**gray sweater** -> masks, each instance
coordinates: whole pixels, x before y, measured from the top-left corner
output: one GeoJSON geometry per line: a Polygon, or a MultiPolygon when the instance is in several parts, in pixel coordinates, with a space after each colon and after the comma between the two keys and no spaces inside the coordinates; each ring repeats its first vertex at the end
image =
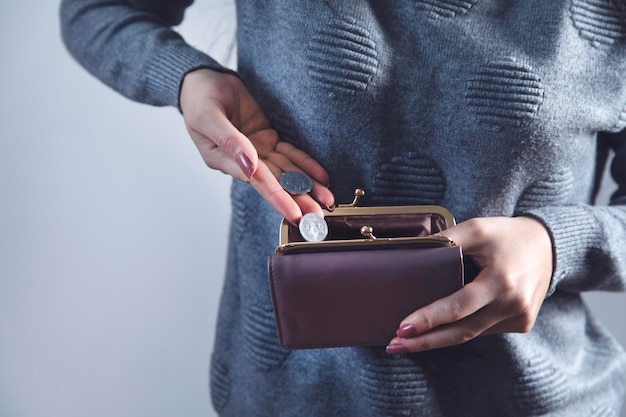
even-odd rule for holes
{"type": "MultiPolygon", "coordinates": [[[[281,136],[321,162],[331,175],[331,188],[339,202],[349,202],[357,185],[369,191],[361,205],[438,204],[449,208],[459,221],[480,216],[532,215],[546,225],[553,241],[554,271],[549,293],[531,333],[483,336],[459,346],[411,355],[388,356],[382,348],[353,348],[287,351],[278,346],[267,281],[266,260],[276,247],[279,217],[248,185],[234,181],[231,194],[233,212],[227,268],[210,375],[212,403],[222,416],[598,416],[618,415],[626,383],[626,357],[622,348],[591,315],[579,295],[586,290],[623,290],[626,286],[626,99],[626,25],[605,0],[404,0],[400,1],[317,0],[238,0],[238,72],[281,136]],[[607,208],[592,205],[599,177],[611,148],[615,151],[611,172],[619,186],[607,208]]],[[[190,0],[65,0],[61,10],[63,35],[70,51],[91,72],[124,95],[141,102],[178,107],[179,86],[185,73],[203,67],[226,71],[211,58],[187,45],[170,27],[179,23],[190,0]]]]}

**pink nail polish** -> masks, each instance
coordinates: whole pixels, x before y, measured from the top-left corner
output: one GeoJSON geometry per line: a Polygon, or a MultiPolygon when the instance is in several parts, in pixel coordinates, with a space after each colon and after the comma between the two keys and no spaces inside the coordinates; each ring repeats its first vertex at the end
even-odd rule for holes
{"type": "Polygon", "coordinates": [[[393,355],[398,354],[403,354],[410,353],[410,351],[406,346],[399,344],[391,344],[386,347],[386,353],[389,354],[393,355]]]}
{"type": "Polygon", "coordinates": [[[404,338],[409,338],[414,337],[418,335],[418,333],[414,326],[410,325],[407,325],[397,330],[396,333],[397,337],[404,338]]]}
{"type": "Polygon", "coordinates": [[[252,163],[250,159],[244,152],[241,152],[237,154],[236,159],[237,162],[242,171],[247,178],[251,178],[253,174],[253,168],[252,163]]]}

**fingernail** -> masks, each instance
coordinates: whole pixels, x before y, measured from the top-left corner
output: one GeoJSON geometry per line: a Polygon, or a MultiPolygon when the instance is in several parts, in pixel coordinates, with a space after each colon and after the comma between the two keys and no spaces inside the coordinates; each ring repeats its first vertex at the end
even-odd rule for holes
{"type": "Polygon", "coordinates": [[[247,178],[252,178],[251,177],[253,173],[253,168],[252,163],[250,159],[244,152],[239,152],[236,157],[236,160],[239,166],[247,178]]]}
{"type": "Polygon", "coordinates": [[[396,331],[396,335],[401,338],[409,338],[414,337],[418,335],[418,333],[415,327],[411,325],[407,325],[401,328],[400,328],[396,331]]]}
{"type": "Polygon", "coordinates": [[[406,346],[399,344],[391,344],[386,347],[386,353],[389,354],[393,355],[398,354],[403,354],[410,353],[410,351],[406,346]]]}

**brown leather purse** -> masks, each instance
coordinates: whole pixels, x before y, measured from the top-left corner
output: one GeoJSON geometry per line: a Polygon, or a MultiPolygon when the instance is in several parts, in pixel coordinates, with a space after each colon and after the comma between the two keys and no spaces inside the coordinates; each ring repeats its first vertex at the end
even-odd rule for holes
{"type": "Polygon", "coordinates": [[[275,255],[270,257],[268,263],[271,294],[280,344],[286,349],[302,349],[353,346],[367,346],[386,345],[394,336],[402,319],[415,310],[460,289],[464,284],[464,268],[461,248],[445,237],[432,235],[455,224],[454,218],[448,210],[439,206],[355,207],[363,191],[357,190],[353,204],[341,206],[324,215],[329,230],[326,240],[319,242],[305,242],[297,228],[282,220],[280,242],[275,255]]]}

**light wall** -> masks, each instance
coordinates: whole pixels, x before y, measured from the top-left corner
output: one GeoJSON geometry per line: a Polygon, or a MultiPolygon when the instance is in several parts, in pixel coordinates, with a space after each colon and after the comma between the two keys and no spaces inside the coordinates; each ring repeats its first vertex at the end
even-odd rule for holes
{"type": "MultiPolygon", "coordinates": [[[[79,67],[64,50],[59,35],[56,2],[48,0],[0,2],[0,219],[0,416],[15,417],[130,417],[213,416],[208,395],[208,365],[224,265],[226,232],[229,221],[228,178],[205,167],[184,128],[180,115],[173,108],[158,109],[130,102],[105,87],[79,67]]],[[[232,26],[232,7],[226,2],[198,1],[183,30],[199,47],[215,49],[224,58],[232,26]],[[210,26],[204,23],[210,12],[214,17],[210,26]],[[217,36],[222,42],[210,41],[217,36]]],[[[624,295],[593,294],[590,298],[594,309],[626,345],[624,295]]]]}

